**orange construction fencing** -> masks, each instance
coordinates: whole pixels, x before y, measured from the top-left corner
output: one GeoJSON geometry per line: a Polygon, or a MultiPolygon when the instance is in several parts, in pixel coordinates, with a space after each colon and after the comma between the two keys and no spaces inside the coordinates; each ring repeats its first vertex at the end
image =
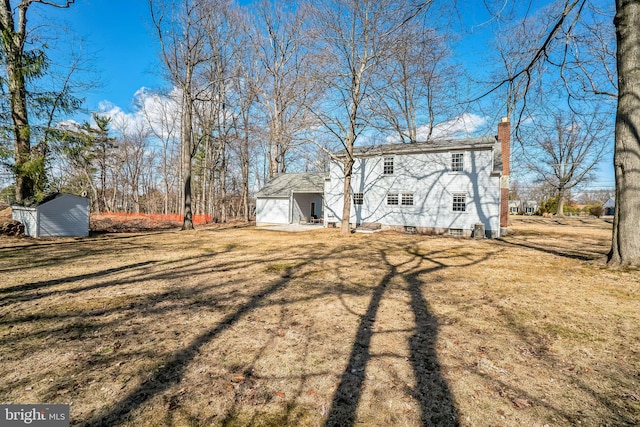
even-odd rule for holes
{"type": "MultiPolygon", "coordinates": [[[[169,214],[147,213],[139,213],[139,214],[127,212],[102,212],[98,214],[107,217],[116,217],[128,219],[146,218],[153,221],[164,222],[172,222],[183,223],[183,216],[179,214],[169,214]]],[[[193,214],[192,219],[194,224],[206,224],[212,221],[211,215],[199,214],[193,214]]]]}

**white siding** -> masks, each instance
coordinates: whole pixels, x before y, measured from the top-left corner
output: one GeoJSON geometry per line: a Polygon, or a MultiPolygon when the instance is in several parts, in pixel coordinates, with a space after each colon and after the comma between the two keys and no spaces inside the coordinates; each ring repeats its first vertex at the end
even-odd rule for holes
{"type": "Polygon", "coordinates": [[[45,237],[64,236],[68,237],[77,236],[88,236],[89,232],[89,216],[88,199],[71,195],[63,195],[37,207],[39,214],[39,224],[37,237],[45,237]]]}
{"type": "MultiPolygon", "coordinates": [[[[464,170],[460,172],[451,172],[451,151],[432,153],[394,155],[394,173],[390,175],[383,175],[383,157],[360,158],[355,161],[351,183],[352,193],[359,192],[364,194],[362,205],[352,205],[350,222],[357,224],[368,222],[378,223],[388,226],[411,226],[427,228],[472,230],[475,223],[483,223],[487,231],[495,235],[499,230],[499,205],[500,199],[499,176],[492,175],[493,165],[493,153],[489,149],[480,151],[464,151],[464,170]],[[390,192],[398,193],[401,198],[401,193],[413,193],[413,206],[387,206],[386,195],[390,192]],[[465,193],[467,198],[467,208],[465,212],[453,212],[452,199],[455,193],[465,193]]],[[[343,167],[341,163],[332,162],[330,168],[330,181],[325,186],[326,213],[335,217],[334,221],[340,221],[342,215],[343,167]]]]}
{"type": "Polygon", "coordinates": [[[258,198],[256,201],[256,221],[257,225],[266,224],[289,224],[289,198],[258,198]]]}
{"type": "Polygon", "coordinates": [[[37,213],[36,208],[32,208],[17,206],[12,206],[12,219],[19,222],[23,224],[25,229],[25,235],[31,237],[37,237],[37,213]]]}

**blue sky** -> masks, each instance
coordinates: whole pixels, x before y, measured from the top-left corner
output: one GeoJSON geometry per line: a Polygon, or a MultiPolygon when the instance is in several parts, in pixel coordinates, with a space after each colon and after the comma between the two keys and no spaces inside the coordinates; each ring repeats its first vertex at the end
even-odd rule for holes
{"type": "Polygon", "coordinates": [[[66,21],[74,33],[84,38],[86,47],[96,59],[92,65],[102,84],[101,87],[87,94],[85,106],[89,111],[96,111],[100,102],[107,101],[127,111],[131,111],[131,102],[134,95],[141,87],[155,87],[162,83],[158,73],[161,69],[158,59],[158,45],[154,38],[150,21],[148,1],[144,0],[79,0],[68,9],[55,10],[37,5],[32,6],[36,20],[41,11],[46,10],[47,16],[66,21]]]}
{"type": "MultiPolygon", "coordinates": [[[[135,93],[142,87],[154,88],[164,83],[159,75],[162,67],[158,59],[158,45],[153,33],[147,0],[78,0],[70,8],[58,10],[36,4],[32,6],[33,19],[38,20],[44,11],[46,18],[65,21],[73,32],[85,39],[85,45],[95,58],[93,66],[101,81],[102,87],[86,94],[86,110],[95,111],[101,102],[106,101],[118,106],[129,113],[132,109],[131,102],[135,93]]],[[[465,16],[469,24],[469,31],[473,31],[473,37],[467,39],[461,49],[460,54],[481,61],[477,55],[469,56],[464,52],[484,51],[485,41],[489,35],[488,26],[481,25],[489,18],[484,7],[478,7],[465,16]]]]}
{"type": "MultiPolygon", "coordinates": [[[[85,109],[90,112],[97,111],[107,103],[120,108],[125,114],[134,112],[132,101],[136,93],[143,87],[156,88],[167,85],[160,76],[162,67],[158,59],[158,44],[154,37],[150,20],[148,0],[77,0],[70,8],[58,10],[35,4],[30,11],[33,22],[38,21],[43,14],[46,20],[66,22],[73,32],[85,39],[85,45],[95,59],[91,65],[101,82],[101,87],[85,94],[85,109]]],[[[464,10],[465,29],[468,33],[459,47],[457,53],[459,59],[464,59],[473,74],[481,74],[488,54],[486,41],[491,37],[491,25],[486,25],[489,17],[481,1],[477,7],[464,10]]],[[[610,157],[602,165],[596,185],[609,187],[613,186],[613,172],[610,157]]],[[[486,118],[497,121],[502,113],[498,112],[495,117],[486,118]]]]}

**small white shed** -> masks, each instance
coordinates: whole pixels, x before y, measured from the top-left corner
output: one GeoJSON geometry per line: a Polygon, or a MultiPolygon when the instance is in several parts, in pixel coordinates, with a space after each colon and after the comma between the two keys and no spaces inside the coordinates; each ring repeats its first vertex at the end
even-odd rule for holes
{"type": "Polygon", "coordinates": [[[18,221],[24,225],[26,235],[32,237],[76,237],[89,235],[89,199],[75,195],[60,193],[53,193],[43,199],[40,203],[30,206],[12,205],[12,219],[18,221]]]}

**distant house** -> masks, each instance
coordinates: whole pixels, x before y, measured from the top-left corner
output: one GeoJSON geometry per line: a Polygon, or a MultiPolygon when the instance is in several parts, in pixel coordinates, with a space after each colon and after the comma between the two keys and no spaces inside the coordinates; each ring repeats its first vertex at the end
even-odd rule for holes
{"type": "Polygon", "coordinates": [[[26,235],[32,237],[76,237],[89,235],[89,199],[69,194],[53,193],[38,203],[30,206],[12,205],[12,219],[18,221],[24,225],[26,235]]]}
{"type": "Polygon", "coordinates": [[[614,215],[615,207],[615,197],[610,197],[604,202],[603,207],[603,215],[607,216],[611,216],[614,215]]]}
{"type": "Polygon", "coordinates": [[[525,200],[509,200],[509,212],[512,214],[534,215],[539,212],[540,207],[537,201],[525,200]]]}
{"type": "Polygon", "coordinates": [[[521,201],[519,200],[510,200],[508,204],[509,206],[509,213],[513,215],[518,215],[521,211],[521,201]]]}
{"type": "Polygon", "coordinates": [[[287,224],[303,222],[320,221],[323,216],[323,196],[324,184],[327,173],[292,173],[278,175],[266,184],[256,195],[256,222],[257,226],[275,224],[287,224]]]}
{"type": "MultiPolygon", "coordinates": [[[[353,171],[351,179],[351,205],[349,223],[355,226],[374,224],[383,229],[398,229],[432,233],[447,233],[455,235],[471,235],[473,230],[482,230],[488,237],[498,237],[506,231],[508,212],[509,136],[510,130],[508,121],[504,120],[498,127],[499,137],[490,137],[440,140],[421,143],[381,145],[355,148],[353,171]]],[[[311,217],[322,214],[325,225],[341,223],[344,195],[344,175],[342,158],[347,154],[341,151],[331,163],[329,174],[290,174],[280,175],[266,185],[257,195],[257,223],[294,223],[301,217],[311,217]]]]}

